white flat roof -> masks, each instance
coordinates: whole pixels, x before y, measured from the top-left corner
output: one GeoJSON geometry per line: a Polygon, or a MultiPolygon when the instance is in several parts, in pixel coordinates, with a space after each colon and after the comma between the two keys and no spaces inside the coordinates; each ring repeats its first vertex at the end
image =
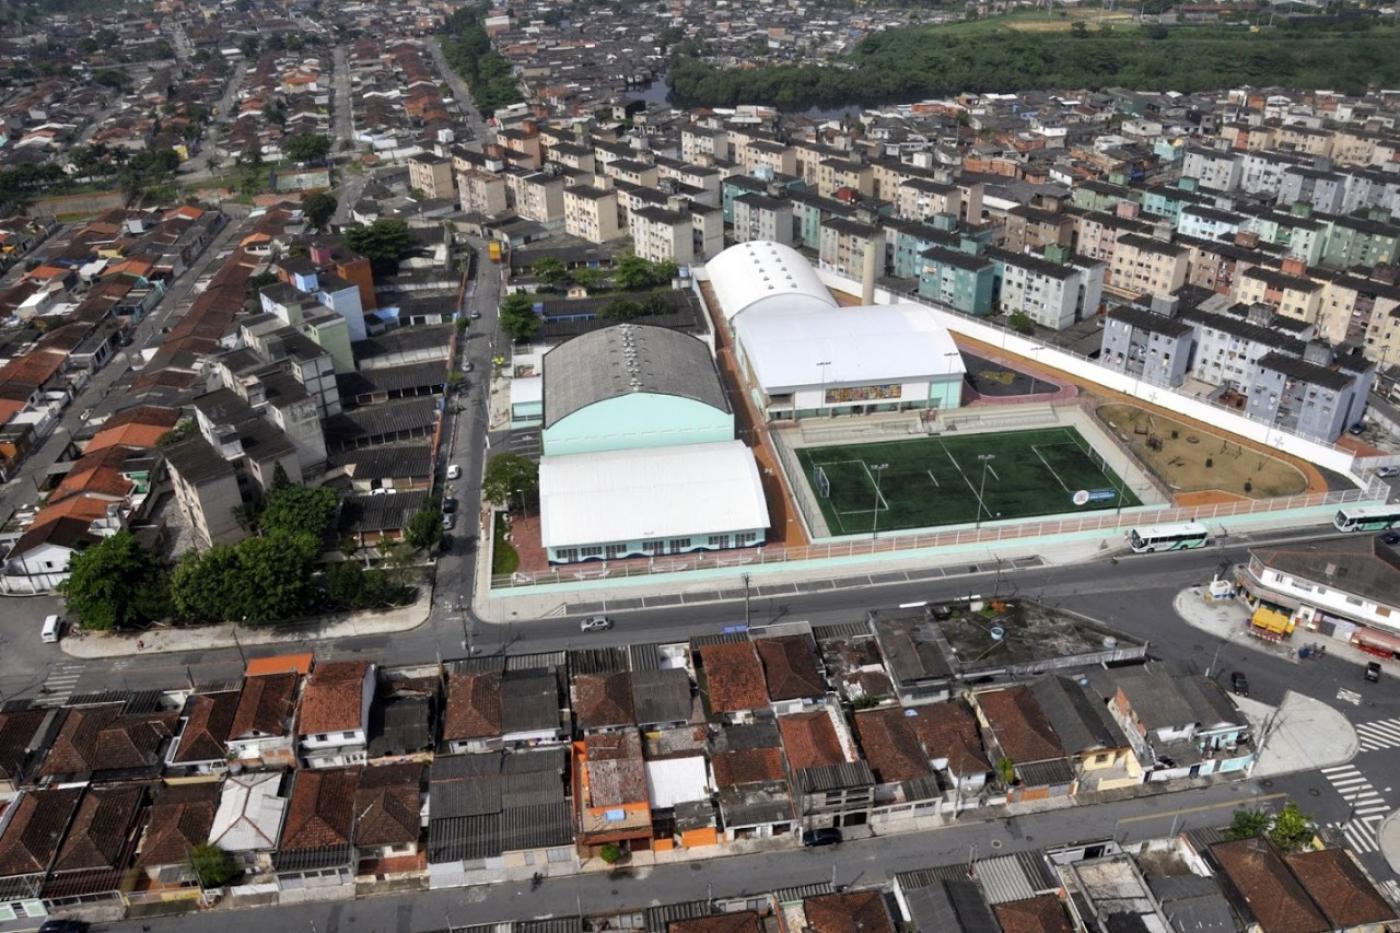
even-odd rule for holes
{"type": "Polygon", "coordinates": [[[542,457],[539,472],[543,545],[550,548],[684,536],[696,537],[767,527],[770,521],[755,459],[741,441],[542,457]]]}
{"type": "Polygon", "coordinates": [[[281,780],[281,772],[256,772],[247,774],[231,775],[225,780],[215,817],[210,830],[210,841],[231,852],[276,849],[288,800],[277,794],[281,780]]]}
{"type": "Polygon", "coordinates": [[[771,310],[739,317],[735,323],[738,337],[760,385],[770,395],[813,386],[856,386],[918,381],[935,381],[965,374],[964,363],[948,331],[937,321],[932,310],[912,303],[835,309],[771,310]]]}
{"type": "Polygon", "coordinates": [[[512,405],[535,402],[541,402],[543,397],[543,377],[539,376],[519,377],[510,380],[510,401],[512,405]]]}
{"type": "Polygon", "coordinates": [[[647,761],[645,765],[650,805],[654,809],[669,809],[680,803],[705,800],[710,796],[708,772],[704,755],[691,756],[647,761]]]}

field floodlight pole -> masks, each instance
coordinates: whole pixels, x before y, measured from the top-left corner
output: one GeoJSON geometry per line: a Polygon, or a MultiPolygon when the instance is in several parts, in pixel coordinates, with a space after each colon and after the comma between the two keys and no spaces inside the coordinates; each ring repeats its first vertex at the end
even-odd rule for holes
{"type": "Polygon", "coordinates": [[[980,454],[976,456],[982,462],[982,473],[980,481],[978,495],[976,527],[980,529],[980,523],[984,507],[983,495],[985,490],[985,481],[989,464],[991,460],[995,459],[996,454],[980,454]]]}
{"type": "Polygon", "coordinates": [[[825,414],[828,409],[826,398],[826,381],[827,369],[831,364],[830,360],[818,361],[816,365],[820,368],[821,374],[821,397],[819,401],[819,412],[825,414]]]}
{"type": "Polygon", "coordinates": [[[872,541],[878,537],[878,519],[881,499],[880,486],[883,471],[887,469],[889,465],[887,461],[884,463],[867,465],[874,477],[875,483],[875,498],[872,522],[872,541]]]}

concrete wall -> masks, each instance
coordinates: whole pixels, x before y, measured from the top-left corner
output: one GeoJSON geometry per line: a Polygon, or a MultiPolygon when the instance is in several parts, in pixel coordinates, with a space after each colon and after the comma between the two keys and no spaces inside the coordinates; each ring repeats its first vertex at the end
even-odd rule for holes
{"type": "MultiPolygon", "coordinates": [[[[939,319],[950,332],[982,341],[1031,360],[1152,404],[1160,405],[1186,417],[1195,419],[1338,472],[1350,473],[1354,456],[1351,452],[1293,435],[1208,402],[1162,387],[1143,383],[1132,376],[1110,370],[1095,362],[985,323],[932,305],[939,319]]],[[[819,277],[828,287],[852,294],[860,294],[860,282],[827,270],[818,270],[819,277]]],[[[876,302],[881,303],[910,300],[905,296],[896,296],[884,288],[876,288],[876,302]]]]}

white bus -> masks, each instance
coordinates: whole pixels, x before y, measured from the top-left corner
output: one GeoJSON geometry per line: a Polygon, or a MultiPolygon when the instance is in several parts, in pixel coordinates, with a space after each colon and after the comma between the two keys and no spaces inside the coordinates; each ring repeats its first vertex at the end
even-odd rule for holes
{"type": "Polygon", "coordinates": [[[1383,505],[1346,508],[1339,510],[1334,518],[1334,526],[1340,531],[1346,532],[1361,531],[1376,531],[1385,530],[1400,525],[1400,505],[1383,505]]]}
{"type": "Polygon", "coordinates": [[[1137,527],[1129,532],[1129,542],[1133,552],[1140,553],[1197,548],[1207,545],[1209,538],[1206,525],[1196,523],[1175,524],[1137,527]]]}

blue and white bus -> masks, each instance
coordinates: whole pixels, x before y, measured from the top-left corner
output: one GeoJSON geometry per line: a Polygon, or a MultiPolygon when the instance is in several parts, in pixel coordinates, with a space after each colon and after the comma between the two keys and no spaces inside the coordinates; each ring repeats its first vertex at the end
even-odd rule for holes
{"type": "Polygon", "coordinates": [[[1341,532],[1363,531],[1368,532],[1385,530],[1400,525],[1400,505],[1388,505],[1345,508],[1339,510],[1334,518],[1334,526],[1341,532]]]}
{"type": "Polygon", "coordinates": [[[1208,531],[1205,525],[1198,523],[1181,523],[1133,528],[1129,533],[1129,542],[1133,552],[1142,553],[1199,548],[1207,544],[1209,539],[1208,531]]]}

